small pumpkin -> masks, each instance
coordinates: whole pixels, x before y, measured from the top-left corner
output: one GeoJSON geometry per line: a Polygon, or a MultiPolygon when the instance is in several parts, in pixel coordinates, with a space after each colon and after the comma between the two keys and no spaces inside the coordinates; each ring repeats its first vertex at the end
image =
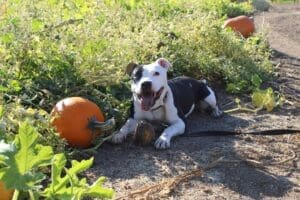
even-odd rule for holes
{"type": "Polygon", "coordinates": [[[14,192],[14,190],[10,190],[6,189],[6,188],[3,182],[1,180],[0,182],[0,200],[11,200],[14,192]]]}
{"type": "Polygon", "coordinates": [[[96,137],[100,136],[102,132],[112,129],[115,124],[115,120],[111,119],[104,122],[105,119],[103,114],[99,107],[94,103],[85,98],[79,97],[69,97],[64,99],[63,99],[56,104],[51,113],[52,117],[52,124],[60,135],[60,137],[64,138],[70,145],[76,147],[85,148],[91,146],[92,140],[96,137]]]}
{"type": "Polygon", "coordinates": [[[224,22],[223,27],[225,28],[229,27],[233,29],[234,31],[239,33],[245,38],[249,37],[254,31],[255,29],[254,23],[252,19],[246,16],[242,15],[237,17],[228,19],[224,22]]]}
{"type": "Polygon", "coordinates": [[[149,123],[143,120],[139,122],[136,128],[133,136],[133,140],[135,144],[141,146],[145,146],[151,143],[155,138],[155,131],[153,126],[149,123]]]}

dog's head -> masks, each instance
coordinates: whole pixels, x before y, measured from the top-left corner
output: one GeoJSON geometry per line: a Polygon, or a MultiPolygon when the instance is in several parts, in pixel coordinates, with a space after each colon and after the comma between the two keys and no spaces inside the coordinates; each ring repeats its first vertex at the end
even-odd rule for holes
{"type": "Polygon", "coordinates": [[[163,58],[159,58],[156,62],[149,64],[145,65],[141,65],[134,63],[128,64],[126,71],[129,76],[130,76],[132,80],[131,89],[133,93],[134,100],[140,102],[142,110],[147,111],[151,109],[155,104],[156,100],[158,100],[166,89],[167,83],[167,70],[171,65],[168,60],[163,58]]]}

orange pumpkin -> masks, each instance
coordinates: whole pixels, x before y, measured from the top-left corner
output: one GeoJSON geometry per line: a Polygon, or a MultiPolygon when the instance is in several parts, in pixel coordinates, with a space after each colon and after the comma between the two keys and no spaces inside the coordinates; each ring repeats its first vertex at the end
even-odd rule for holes
{"type": "Polygon", "coordinates": [[[240,33],[243,37],[247,38],[248,37],[254,32],[255,28],[253,20],[246,16],[237,16],[239,17],[231,18],[229,19],[224,22],[223,27],[229,27],[233,29],[236,32],[240,33]]]}
{"type": "Polygon", "coordinates": [[[1,180],[0,182],[0,200],[11,200],[14,192],[14,190],[10,190],[6,189],[6,188],[3,182],[1,180]]]}
{"type": "Polygon", "coordinates": [[[62,100],[57,103],[50,114],[53,116],[52,125],[54,125],[57,131],[60,135],[60,137],[64,138],[71,146],[85,148],[90,146],[92,141],[95,136],[101,135],[101,131],[104,131],[110,129],[114,126],[114,120],[109,120],[106,122],[104,122],[104,117],[102,112],[98,106],[94,103],[84,98],[80,97],[70,97],[62,100]]]}

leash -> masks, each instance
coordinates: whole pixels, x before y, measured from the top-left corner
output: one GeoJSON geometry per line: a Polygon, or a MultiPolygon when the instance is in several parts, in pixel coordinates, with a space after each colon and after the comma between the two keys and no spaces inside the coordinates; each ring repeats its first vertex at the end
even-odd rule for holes
{"type": "Polygon", "coordinates": [[[221,136],[240,135],[278,135],[295,134],[299,134],[300,132],[300,130],[296,129],[269,129],[271,130],[254,131],[250,132],[234,131],[224,131],[218,130],[212,131],[214,130],[188,132],[182,135],[179,136],[181,137],[197,137],[216,136],[221,136]]]}
{"type": "MultiPolygon", "coordinates": [[[[300,129],[270,129],[266,130],[261,130],[255,131],[245,132],[242,130],[232,130],[234,131],[226,130],[214,130],[192,131],[188,131],[181,135],[178,136],[181,137],[199,137],[216,136],[220,136],[249,135],[279,135],[296,134],[300,134],[300,129]]],[[[153,126],[156,133],[160,133],[169,125],[160,122],[158,121],[152,121],[151,124],[153,126]]]]}

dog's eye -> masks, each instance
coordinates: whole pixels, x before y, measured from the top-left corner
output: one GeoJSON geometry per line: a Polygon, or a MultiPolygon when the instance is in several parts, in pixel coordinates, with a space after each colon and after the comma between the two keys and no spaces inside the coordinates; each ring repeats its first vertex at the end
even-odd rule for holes
{"type": "Polygon", "coordinates": [[[154,72],[153,75],[155,76],[159,76],[161,74],[158,72],[154,72]]]}

